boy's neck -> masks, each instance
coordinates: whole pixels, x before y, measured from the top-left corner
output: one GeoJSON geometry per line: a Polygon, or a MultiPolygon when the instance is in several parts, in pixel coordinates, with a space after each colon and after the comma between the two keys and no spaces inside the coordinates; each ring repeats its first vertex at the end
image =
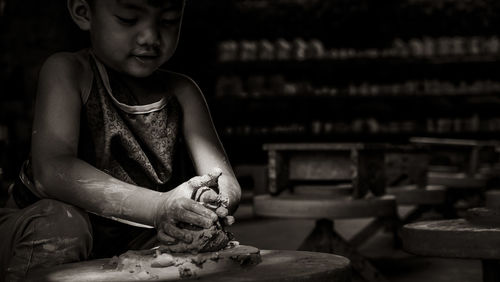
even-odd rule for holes
{"type": "Polygon", "coordinates": [[[115,82],[120,84],[124,87],[129,90],[136,100],[142,104],[145,104],[157,101],[157,94],[160,94],[159,83],[160,82],[157,78],[155,73],[147,77],[135,77],[125,74],[116,71],[108,68],[108,75],[109,79],[115,82]]]}

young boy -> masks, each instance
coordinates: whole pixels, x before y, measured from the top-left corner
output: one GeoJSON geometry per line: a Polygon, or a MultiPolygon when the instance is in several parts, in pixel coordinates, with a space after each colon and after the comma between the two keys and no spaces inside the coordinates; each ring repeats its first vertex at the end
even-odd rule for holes
{"type": "Polygon", "coordinates": [[[173,54],[177,46],[184,6],[183,0],[67,0],[72,19],[81,29],[89,31],[92,48],[73,53],[58,53],[47,59],[40,72],[32,139],[32,157],[24,164],[21,174],[22,185],[16,185],[12,192],[15,205],[11,204],[12,209],[0,209],[0,277],[13,281],[20,279],[32,268],[119,254],[137,243],[138,234],[144,234],[144,225],[155,227],[160,244],[192,243],[194,232],[178,227],[179,221],[209,229],[219,220],[232,221],[226,216],[233,213],[239,203],[241,191],[215,130],[203,95],[195,83],[184,75],[159,69],[173,54]],[[176,187],[171,187],[172,175],[176,172],[172,161],[177,141],[181,136],[186,144],[198,176],[176,187]],[[215,212],[192,198],[198,188],[216,185],[221,196],[228,198],[227,209],[219,209],[215,212]]]}

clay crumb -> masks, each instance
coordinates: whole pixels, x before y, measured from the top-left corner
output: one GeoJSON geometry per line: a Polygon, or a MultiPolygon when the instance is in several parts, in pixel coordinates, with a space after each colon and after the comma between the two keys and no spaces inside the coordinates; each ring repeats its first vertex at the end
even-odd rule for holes
{"type": "Polygon", "coordinates": [[[198,267],[199,268],[203,268],[203,264],[205,263],[207,259],[200,255],[198,255],[196,256],[191,259],[191,263],[192,263],[198,267]]]}
{"type": "Polygon", "coordinates": [[[226,249],[228,249],[236,247],[240,245],[239,241],[231,240],[233,241],[229,241],[226,247],[226,249]]]}
{"type": "Polygon", "coordinates": [[[194,278],[195,276],[195,272],[192,271],[192,269],[183,265],[178,268],[179,273],[179,277],[182,278],[194,278]]]}
{"type": "Polygon", "coordinates": [[[220,256],[218,252],[214,252],[214,254],[213,252],[209,259],[216,262],[220,259],[220,256]]]}
{"type": "Polygon", "coordinates": [[[229,257],[233,260],[237,262],[242,266],[256,265],[260,263],[261,262],[261,258],[259,254],[247,254],[245,255],[236,255],[229,257]]]}
{"type": "Polygon", "coordinates": [[[112,269],[116,269],[118,265],[119,258],[116,256],[114,256],[108,261],[109,262],[102,265],[101,264],[101,269],[106,269],[104,270],[112,269]]]}
{"type": "Polygon", "coordinates": [[[152,261],[151,266],[152,267],[158,268],[159,267],[167,267],[171,266],[175,264],[175,260],[172,255],[171,255],[167,253],[164,253],[159,255],[152,261]]]}

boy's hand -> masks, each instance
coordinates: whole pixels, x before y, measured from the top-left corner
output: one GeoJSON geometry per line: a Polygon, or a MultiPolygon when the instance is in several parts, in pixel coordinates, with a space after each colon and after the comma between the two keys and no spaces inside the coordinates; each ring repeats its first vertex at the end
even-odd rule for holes
{"type": "Polygon", "coordinates": [[[201,187],[194,196],[195,200],[204,204],[208,208],[215,212],[225,225],[229,226],[234,223],[234,217],[229,215],[228,216],[229,212],[227,208],[228,203],[228,199],[217,193],[213,189],[206,187],[201,187]]]}
{"type": "Polygon", "coordinates": [[[208,174],[191,178],[189,181],[183,183],[171,191],[165,193],[163,198],[158,205],[154,222],[155,227],[158,231],[158,239],[163,243],[172,243],[178,240],[182,241],[186,243],[191,243],[193,239],[190,231],[182,228],[177,227],[180,222],[190,224],[204,228],[210,228],[218,219],[217,214],[205,206],[201,203],[191,199],[194,191],[201,187],[208,186],[212,186],[217,183],[218,179],[221,174],[221,170],[215,170],[208,174]]]}

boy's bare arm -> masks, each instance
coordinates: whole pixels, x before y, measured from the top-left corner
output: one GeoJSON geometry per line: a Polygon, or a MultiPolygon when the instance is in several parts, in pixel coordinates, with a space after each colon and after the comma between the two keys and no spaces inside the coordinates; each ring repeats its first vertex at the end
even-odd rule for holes
{"type": "MultiPolygon", "coordinates": [[[[115,217],[149,225],[160,226],[160,221],[168,221],[170,217],[205,227],[210,227],[217,218],[215,214],[201,205],[189,199],[192,188],[187,182],[168,193],[161,193],[126,183],[118,180],[77,158],[77,152],[79,136],[81,103],[80,92],[81,74],[84,70],[78,61],[70,54],[61,54],[47,59],[40,73],[32,138],[32,154],[34,178],[37,189],[46,196],[70,203],[92,212],[106,216],[115,217]]],[[[177,238],[185,235],[173,232],[172,236],[177,238]]]]}
{"type": "Polygon", "coordinates": [[[220,168],[223,172],[219,179],[219,189],[221,193],[229,198],[229,204],[228,208],[230,213],[234,212],[238,205],[241,197],[241,189],[232,169],[222,145],[217,134],[206,102],[201,91],[195,83],[190,79],[184,76],[180,76],[176,94],[183,108],[183,132],[193,161],[198,174],[204,174],[210,171],[215,167],[220,168]]]}

